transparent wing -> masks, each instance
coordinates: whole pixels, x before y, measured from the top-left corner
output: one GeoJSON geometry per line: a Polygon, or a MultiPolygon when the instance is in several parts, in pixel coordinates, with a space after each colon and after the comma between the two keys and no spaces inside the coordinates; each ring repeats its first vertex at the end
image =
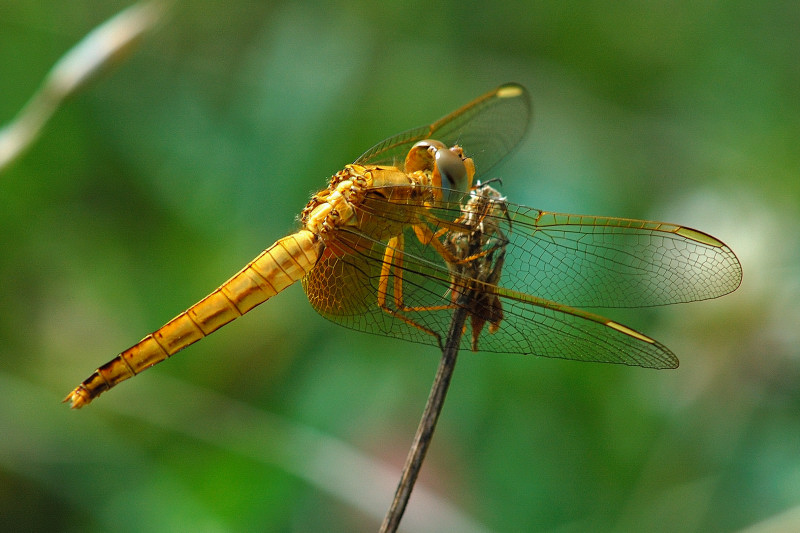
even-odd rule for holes
{"type": "Polygon", "coordinates": [[[359,157],[355,162],[359,164],[389,165],[401,167],[410,148],[418,141],[431,138],[439,140],[449,146],[459,144],[475,163],[477,176],[483,175],[513,150],[525,134],[530,120],[531,111],[530,100],[527,90],[519,84],[509,83],[501,86],[471,102],[430,125],[415,128],[393,136],[375,145],[359,157]]]}
{"type": "Polygon", "coordinates": [[[506,266],[506,277],[511,288],[577,307],[645,307],[711,299],[731,292],[739,286],[742,276],[741,265],[732,250],[714,237],[690,228],[667,223],[621,218],[563,214],[542,211],[509,203],[511,243],[508,252],[511,257],[506,266]]]}

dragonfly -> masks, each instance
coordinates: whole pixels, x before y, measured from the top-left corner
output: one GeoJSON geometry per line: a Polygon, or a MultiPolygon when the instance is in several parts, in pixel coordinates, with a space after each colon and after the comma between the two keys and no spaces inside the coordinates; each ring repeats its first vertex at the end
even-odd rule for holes
{"type": "Polygon", "coordinates": [[[514,353],[660,369],[677,368],[679,359],[665,346],[641,332],[586,309],[647,307],[717,298],[733,291],[741,284],[742,268],[734,252],[725,243],[703,232],[680,225],[636,219],[556,213],[513,204],[498,192],[496,180],[479,181],[518,145],[527,130],[531,115],[530,95],[522,85],[507,82],[431,124],[399,133],[377,144],[331,177],[327,187],[315,194],[300,215],[301,229],[275,242],[213,292],[99,368],[64,398],[75,409],[86,405],[106,391],[171,356],[300,281],[311,305],[323,317],[354,330],[442,347],[454,308],[466,307],[467,318],[460,346],[464,350],[514,353]]]}

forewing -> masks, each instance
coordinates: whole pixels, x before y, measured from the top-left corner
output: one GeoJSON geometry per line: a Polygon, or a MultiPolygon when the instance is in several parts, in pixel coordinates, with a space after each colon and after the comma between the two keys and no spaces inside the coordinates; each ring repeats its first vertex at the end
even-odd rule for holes
{"type": "Polygon", "coordinates": [[[730,248],[714,237],[693,229],[667,223],[621,218],[574,215],[541,211],[523,206],[508,204],[510,225],[508,253],[509,257],[502,282],[505,287],[576,307],[643,307],[711,299],[732,292],[740,285],[742,274],[741,265],[730,248]]]}
{"type": "Polygon", "coordinates": [[[469,103],[430,125],[415,128],[390,137],[370,148],[354,162],[361,164],[388,165],[401,167],[410,148],[417,142],[424,139],[436,139],[449,146],[460,144],[466,155],[474,159],[477,176],[482,176],[513,150],[525,134],[530,120],[531,111],[530,100],[527,90],[519,84],[510,83],[501,86],[469,103]]]}

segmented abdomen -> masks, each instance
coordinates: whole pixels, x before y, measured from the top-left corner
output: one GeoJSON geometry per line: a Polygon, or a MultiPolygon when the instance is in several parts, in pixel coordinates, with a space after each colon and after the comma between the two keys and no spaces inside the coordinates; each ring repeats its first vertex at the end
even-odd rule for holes
{"type": "Polygon", "coordinates": [[[305,276],[315,265],[322,249],[320,240],[308,230],[302,230],[279,240],[253,260],[239,272],[206,297],[98,369],[69,394],[65,400],[71,403],[71,408],[80,408],[119,383],[162,361],[170,356],[237,318],[305,276]]]}

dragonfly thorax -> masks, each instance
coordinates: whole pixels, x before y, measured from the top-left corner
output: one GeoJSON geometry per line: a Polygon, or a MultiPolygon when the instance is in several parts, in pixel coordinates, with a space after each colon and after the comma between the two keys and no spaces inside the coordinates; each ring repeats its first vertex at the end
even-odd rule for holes
{"type": "Polygon", "coordinates": [[[413,213],[401,206],[410,204],[429,205],[437,201],[436,188],[432,186],[432,172],[426,169],[407,173],[395,167],[378,165],[365,166],[354,164],[347,166],[331,178],[328,188],[315,194],[301,213],[301,221],[305,228],[324,239],[326,234],[337,228],[348,227],[358,227],[377,239],[395,235],[402,230],[402,226],[412,222],[413,215],[402,213],[413,213]],[[385,213],[380,224],[382,230],[377,230],[370,222],[371,210],[366,207],[370,200],[378,201],[395,214],[385,213]],[[387,225],[386,218],[395,222],[387,225]]]}

